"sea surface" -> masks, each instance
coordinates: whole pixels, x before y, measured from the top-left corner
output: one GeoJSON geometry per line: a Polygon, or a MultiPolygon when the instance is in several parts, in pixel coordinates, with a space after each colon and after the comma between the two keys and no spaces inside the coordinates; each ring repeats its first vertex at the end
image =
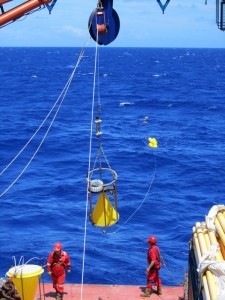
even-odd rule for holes
{"type": "MultiPolygon", "coordinates": [[[[1,65],[0,70],[0,173],[0,218],[1,222],[0,233],[0,277],[4,277],[10,267],[25,262],[44,264],[55,242],[60,241],[71,258],[72,272],[66,279],[68,283],[88,283],[145,285],[147,238],[152,235],[156,236],[164,263],[160,272],[164,285],[179,285],[183,280],[188,267],[189,242],[192,236],[192,228],[196,222],[203,222],[211,206],[225,203],[225,49],[119,48],[100,47],[96,57],[96,49],[89,47],[85,51],[71,82],[70,78],[80,56],[81,48],[0,48],[1,65]],[[118,207],[120,217],[118,225],[103,230],[93,226],[89,220],[89,209],[86,178],[90,164],[92,170],[98,152],[99,140],[95,135],[95,125],[93,121],[98,114],[98,103],[101,104],[101,129],[103,133],[101,143],[110,166],[118,175],[117,185],[118,207]],[[148,137],[157,138],[158,148],[148,147],[148,137]]],[[[51,279],[45,274],[45,282],[51,279]]]]}

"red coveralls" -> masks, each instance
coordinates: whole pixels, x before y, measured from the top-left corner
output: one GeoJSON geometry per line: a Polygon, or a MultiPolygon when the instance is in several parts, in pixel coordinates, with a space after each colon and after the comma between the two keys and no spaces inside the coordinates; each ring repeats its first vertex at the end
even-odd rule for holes
{"type": "Polygon", "coordinates": [[[57,255],[54,251],[52,252],[51,252],[48,258],[47,265],[47,271],[52,273],[53,288],[55,288],[56,292],[63,293],[64,291],[64,286],[63,286],[66,276],[65,269],[66,267],[69,271],[70,269],[70,260],[69,256],[65,251],[61,251],[60,255],[57,255]]]}
{"type": "Polygon", "coordinates": [[[152,287],[152,283],[154,282],[158,288],[158,286],[160,287],[163,285],[159,276],[159,270],[161,266],[160,261],[159,248],[154,244],[152,244],[148,251],[147,260],[148,264],[150,264],[152,260],[153,262],[154,260],[154,265],[149,271],[147,275],[147,288],[151,289],[152,287]]]}

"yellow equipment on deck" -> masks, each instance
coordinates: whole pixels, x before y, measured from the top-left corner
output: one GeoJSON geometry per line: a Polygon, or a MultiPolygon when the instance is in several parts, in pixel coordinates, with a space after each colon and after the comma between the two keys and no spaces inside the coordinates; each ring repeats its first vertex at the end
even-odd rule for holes
{"type": "Polygon", "coordinates": [[[33,300],[35,296],[36,289],[37,289],[41,274],[45,271],[44,270],[41,266],[25,264],[26,265],[22,265],[14,267],[13,267],[7,272],[7,276],[12,279],[13,282],[19,294],[23,300],[33,300]]]}

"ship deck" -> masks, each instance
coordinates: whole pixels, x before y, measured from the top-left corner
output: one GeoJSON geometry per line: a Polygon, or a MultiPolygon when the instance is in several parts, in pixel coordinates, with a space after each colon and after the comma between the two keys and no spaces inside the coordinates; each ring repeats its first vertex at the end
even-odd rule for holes
{"type": "MultiPolygon", "coordinates": [[[[147,299],[141,297],[140,294],[142,294],[146,287],[139,286],[121,285],[110,285],[84,284],[83,287],[79,284],[64,284],[64,293],[63,300],[76,300],[80,299],[85,300],[128,300],[147,299]],[[82,291],[82,297],[80,296],[82,291]]],[[[184,287],[169,287],[163,286],[162,291],[162,295],[159,296],[155,293],[151,295],[151,300],[157,300],[161,299],[166,300],[184,300],[184,287]]],[[[38,289],[34,300],[48,300],[55,299],[56,293],[51,284],[44,284],[44,286],[42,285],[38,289]]]]}

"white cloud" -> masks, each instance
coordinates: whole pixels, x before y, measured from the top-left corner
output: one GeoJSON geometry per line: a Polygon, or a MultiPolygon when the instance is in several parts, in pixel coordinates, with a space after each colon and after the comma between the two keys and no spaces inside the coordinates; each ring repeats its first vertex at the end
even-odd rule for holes
{"type": "Polygon", "coordinates": [[[83,37],[86,33],[87,31],[83,29],[75,27],[71,25],[64,25],[61,29],[61,30],[72,34],[73,36],[78,37],[83,37]]]}

